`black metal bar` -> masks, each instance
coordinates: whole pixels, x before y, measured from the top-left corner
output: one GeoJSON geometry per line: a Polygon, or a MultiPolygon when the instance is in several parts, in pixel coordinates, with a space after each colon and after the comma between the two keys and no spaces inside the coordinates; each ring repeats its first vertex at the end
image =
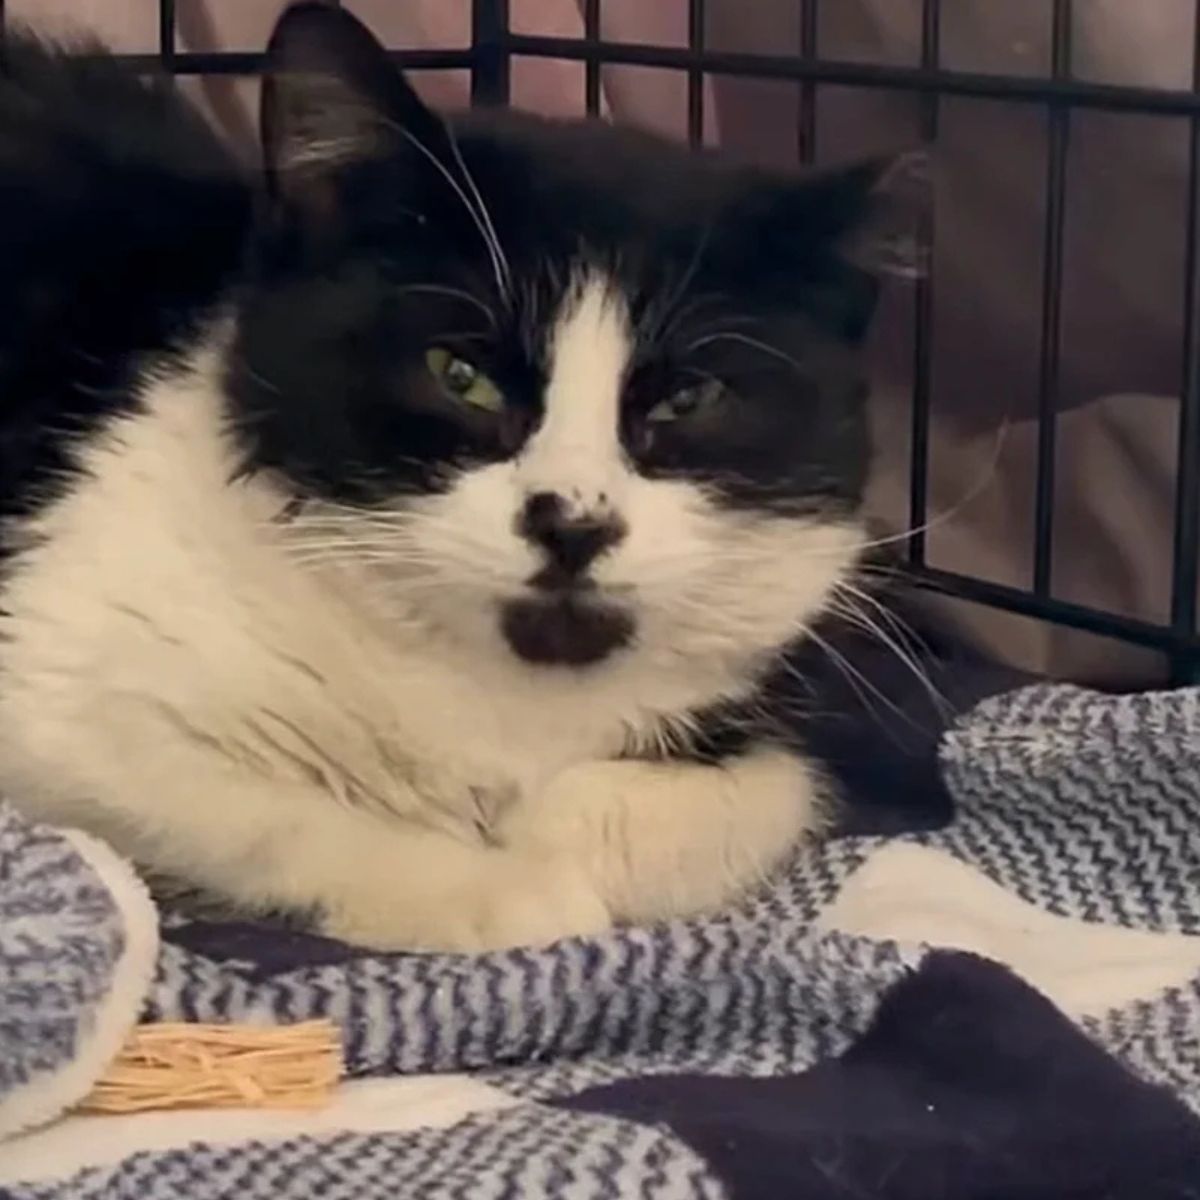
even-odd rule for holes
{"type": "MultiPolygon", "coordinates": [[[[1055,512],[1055,488],[1061,343],[1064,236],[1066,220],[1067,175],[1070,128],[1070,113],[1066,108],[1049,109],[1046,220],[1043,251],[1042,319],[1038,403],[1038,430],[1033,568],[1033,592],[1040,597],[1050,596],[1055,512]]],[[[1071,75],[1073,0],[1054,0],[1052,35],[1052,79],[1065,80],[1071,75]]]]}
{"type": "Polygon", "coordinates": [[[765,55],[706,50],[695,54],[687,48],[607,42],[587,46],[580,39],[512,34],[503,44],[512,53],[585,62],[589,55],[607,63],[656,66],[684,70],[698,68],[707,73],[796,80],[910,92],[1002,99],[1018,102],[1141,113],[1150,116],[1190,116],[1200,112],[1200,94],[1190,91],[1105,84],[1075,79],[1059,82],[1018,77],[853,62],[809,61],[793,56],[765,55]]]}
{"type": "MultiPolygon", "coordinates": [[[[798,157],[802,163],[809,164],[815,161],[817,154],[817,88],[813,79],[803,79],[800,85],[800,107],[798,127],[798,157]]],[[[816,62],[819,49],[819,0],[801,0],[800,53],[803,60],[809,63],[816,62]]]]}
{"type": "MultiPolygon", "coordinates": [[[[589,55],[585,61],[585,105],[587,113],[593,117],[600,113],[602,85],[601,64],[599,57],[589,55]]],[[[584,22],[584,38],[590,44],[597,44],[601,42],[600,10],[600,0],[584,0],[583,16],[584,22]]]]}
{"type": "MultiPolygon", "coordinates": [[[[1200,118],[1193,118],[1190,127],[1190,151],[1185,269],[1184,346],[1177,453],[1176,500],[1172,581],[1171,624],[1175,633],[1188,634],[1196,630],[1198,589],[1200,572],[1200,118]]],[[[1179,655],[1172,663],[1174,683],[1195,682],[1196,655],[1179,655]]],[[[1198,0],[1193,55],[1193,86],[1200,91],[1200,4],[1198,0]]]]}
{"type": "MultiPolygon", "coordinates": [[[[177,52],[171,64],[171,73],[178,75],[210,74],[221,75],[253,75],[261,72],[265,65],[265,55],[260,52],[222,51],[218,52],[177,52]]],[[[390,51],[388,57],[398,65],[408,69],[469,69],[474,67],[477,61],[471,50],[408,50],[390,51]]],[[[162,65],[159,53],[148,54],[118,54],[113,57],[131,70],[140,73],[152,73],[162,65]]]]}
{"type": "Polygon", "coordinates": [[[510,95],[510,59],[509,0],[472,0],[472,77],[471,92],[473,104],[507,105],[510,95]]]}
{"type": "Polygon", "coordinates": [[[162,69],[172,72],[176,46],[176,23],[175,0],[159,0],[158,8],[159,18],[159,59],[162,69]]]}
{"type": "MultiPolygon", "coordinates": [[[[705,77],[703,71],[697,67],[691,67],[688,72],[687,117],[687,131],[689,144],[694,147],[701,145],[704,137],[704,91],[705,77]]],[[[688,42],[690,51],[698,54],[704,51],[706,43],[706,0],[689,0],[688,15],[688,42]]]]}
{"type": "MultiPolygon", "coordinates": [[[[914,365],[910,438],[910,472],[908,560],[913,567],[923,565],[926,558],[932,398],[932,342],[934,287],[931,268],[917,280],[914,299],[914,365]]],[[[940,60],[940,0],[922,0],[921,70],[936,71],[940,60]]],[[[939,95],[935,92],[923,94],[920,119],[920,136],[924,143],[931,144],[937,140],[939,119],[939,95]]],[[[932,247],[935,234],[935,212],[932,198],[919,218],[919,238],[921,246],[930,250],[929,259],[932,264],[932,247]]]]}
{"type": "Polygon", "coordinates": [[[951,572],[926,567],[906,573],[906,577],[916,586],[1012,613],[1167,652],[1188,652],[1193,655],[1200,653],[1200,635],[1178,632],[1168,627],[1117,615],[1056,599],[1052,600],[1035,596],[1030,592],[951,572]]]}

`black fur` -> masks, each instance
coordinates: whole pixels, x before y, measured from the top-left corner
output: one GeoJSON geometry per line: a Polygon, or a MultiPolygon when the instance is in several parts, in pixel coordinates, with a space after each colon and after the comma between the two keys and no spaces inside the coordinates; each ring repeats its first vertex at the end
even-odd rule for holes
{"type": "Polygon", "coordinates": [[[622,433],[629,456],[647,475],[704,479],[732,504],[805,510],[858,505],[867,457],[857,346],[875,300],[875,281],[845,253],[873,217],[882,167],[874,164],[811,179],[733,166],[636,131],[490,111],[465,114],[447,126],[431,115],[352,16],[308,3],[286,15],[273,40],[262,116],[273,209],[257,246],[231,377],[250,464],[281,469],[315,493],[354,502],[437,487],[451,466],[512,456],[541,420],[547,326],[582,261],[604,270],[630,302],[639,345],[624,397],[622,433]],[[426,370],[422,356],[429,345],[446,346],[488,373],[508,398],[504,413],[486,413],[447,401],[426,370]],[[720,395],[701,412],[667,426],[646,419],[663,398],[705,379],[720,381],[720,395]],[[507,264],[502,269],[469,208],[477,186],[507,264]]]}
{"type": "Polygon", "coordinates": [[[598,557],[620,542],[627,532],[623,522],[615,515],[603,514],[571,517],[562,498],[552,491],[530,495],[517,523],[518,532],[546,554],[547,565],[529,581],[533,587],[552,592],[584,583],[586,570],[598,557]]]}
{"type": "Polygon", "coordinates": [[[250,190],[206,125],[165,83],[140,80],[92,46],[72,46],[73,55],[11,33],[0,58],[0,516],[28,509],[68,468],[67,445],[109,415],[135,402],[132,391],[141,358],[170,348],[220,296],[239,268],[250,210],[250,190]]]}
{"type": "Polygon", "coordinates": [[[568,588],[548,597],[510,600],[501,609],[501,630],[512,651],[526,662],[541,665],[584,667],[601,661],[632,640],[636,628],[628,612],[617,606],[595,602],[584,589],[568,588]]]}

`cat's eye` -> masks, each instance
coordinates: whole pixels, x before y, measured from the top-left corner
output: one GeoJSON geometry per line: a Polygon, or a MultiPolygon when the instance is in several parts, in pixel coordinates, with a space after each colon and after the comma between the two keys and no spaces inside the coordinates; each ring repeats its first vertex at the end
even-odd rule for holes
{"type": "Polygon", "coordinates": [[[660,425],[685,420],[709,409],[723,396],[725,389],[719,381],[708,379],[680,389],[653,407],[647,414],[645,419],[649,424],[660,425]]]}
{"type": "Polygon", "coordinates": [[[426,351],[425,362],[427,369],[448,396],[476,408],[491,412],[501,412],[505,406],[505,396],[496,384],[473,364],[443,347],[432,347],[426,351]]]}

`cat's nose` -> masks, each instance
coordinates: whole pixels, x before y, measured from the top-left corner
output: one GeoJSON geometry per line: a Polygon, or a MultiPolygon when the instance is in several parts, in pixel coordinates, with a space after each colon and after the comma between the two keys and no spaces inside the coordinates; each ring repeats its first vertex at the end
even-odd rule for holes
{"type": "Polygon", "coordinates": [[[548,559],[547,566],[529,581],[534,586],[550,590],[579,585],[584,572],[602,554],[618,543],[625,535],[625,526],[617,515],[603,509],[577,516],[573,515],[567,501],[556,492],[537,492],[529,496],[518,520],[518,533],[531,543],[545,551],[548,559]]]}

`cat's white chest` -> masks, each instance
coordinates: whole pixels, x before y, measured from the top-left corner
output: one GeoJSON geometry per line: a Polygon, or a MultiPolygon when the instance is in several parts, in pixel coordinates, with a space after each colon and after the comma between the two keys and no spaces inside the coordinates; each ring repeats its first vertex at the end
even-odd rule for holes
{"type": "Polygon", "coordinates": [[[448,820],[466,819],[476,783],[480,794],[524,792],[572,762],[616,752],[624,735],[621,718],[599,692],[505,672],[502,662],[455,661],[423,625],[399,615],[392,622],[373,615],[352,580],[324,577],[291,562],[273,524],[280,503],[267,484],[229,485],[234,463],[220,428],[219,401],[201,374],[151,388],[146,413],[121,422],[86,452],[87,474],[29,530],[35,544],[19,559],[5,586],[0,698],[5,785],[70,801],[79,789],[161,786],[202,759],[217,768],[318,787],[345,804],[410,812],[413,763],[440,765],[448,820]]]}

